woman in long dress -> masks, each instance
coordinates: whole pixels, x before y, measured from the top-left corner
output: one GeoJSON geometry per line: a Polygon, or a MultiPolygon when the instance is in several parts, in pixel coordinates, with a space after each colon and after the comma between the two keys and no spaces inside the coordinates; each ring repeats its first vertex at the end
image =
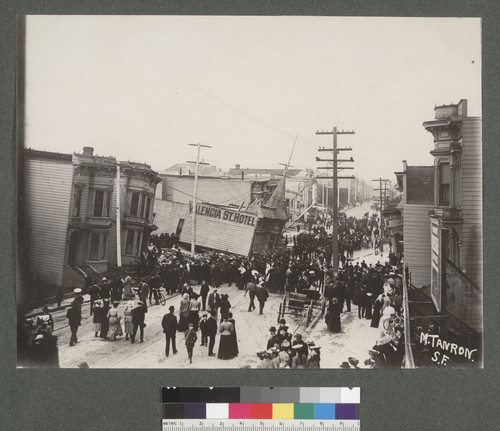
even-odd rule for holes
{"type": "Polygon", "coordinates": [[[123,275],[125,275],[123,279],[122,278],[123,288],[123,298],[126,299],[130,299],[134,298],[135,295],[132,289],[132,280],[130,276],[126,274],[123,275]]]}
{"type": "Polygon", "coordinates": [[[120,322],[122,317],[119,313],[118,309],[119,301],[113,302],[113,307],[109,309],[107,315],[109,326],[108,336],[110,340],[115,341],[117,336],[123,335],[123,331],[120,322]]]}
{"type": "Polygon", "coordinates": [[[103,304],[101,300],[97,300],[94,302],[93,311],[93,321],[94,325],[95,337],[99,337],[99,332],[101,332],[101,325],[104,318],[102,306],[103,304]]]}
{"type": "Polygon", "coordinates": [[[193,324],[193,329],[195,332],[198,330],[199,320],[199,313],[201,309],[201,303],[198,298],[198,296],[196,293],[192,293],[190,303],[190,308],[189,312],[188,321],[189,323],[193,324]]]}
{"type": "Polygon", "coordinates": [[[217,357],[220,359],[232,359],[234,354],[234,350],[231,344],[232,344],[231,335],[234,331],[232,323],[228,321],[228,316],[223,314],[223,320],[219,327],[220,337],[219,348],[217,357]]]}
{"type": "Polygon", "coordinates": [[[180,332],[184,332],[186,331],[188,327],[189,319],[190,303],[189,294],[185,293],[182,297],[179,308],[179,314],[178,331],[180,332]]]}
{"type": "Polygon", "coordinates": [[[325,319],[328,329],[332,332],[338,333],[341,332],[341,326],[340,305],[338,302],[337,298],[332,298],[332,305],[328,309],[325,319]]]}
{"type": "Polygon", "coordinates": [[[102,313],[101,330],[100,334],[100,338],[105,339],[106,339],[107,335],[108,335],[109,327],[108,312],[110,309],[109,303],[109,299],[108,298],[104,298],[103,300],[102,313]]]}
{"type": "Polygon", "coordinates": [[[233,331],[231,334],[231,345],[233,357],[237,356],[239,352],[238,346],[237,335],[235,324],[235,321],[231,312],[229,312],[228,315],[228,320],[233,326],[233,331]]]}
{"type": "Polygon", "coordinates": [[[228,314],[231,307],[231,305],[229,301],[229,296],[226,294],[222,294],[220,298],[220,306],[221,320],[221,324],[223,321],[222,317],[225,313],[226,315],[228,314]]]}
{"type": "Polygon", "coordinates": [[[134,302],[130,300],[127,304],[126,308],[124,311],[124,324],[125,336],[125,340],[128,340],[131,336],[133,332],[132,314],[132,310],[134,307],[134,302]]]}

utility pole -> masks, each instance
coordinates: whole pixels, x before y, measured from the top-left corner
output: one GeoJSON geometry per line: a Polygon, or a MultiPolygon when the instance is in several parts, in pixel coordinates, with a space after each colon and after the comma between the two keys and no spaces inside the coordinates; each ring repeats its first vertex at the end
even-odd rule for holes
{"type": "Polygon", "coordinates": [[[208,165],[208,163],[200,162],[200,154],[201,148],[211,148],[211,146],[199,144],[201,143],[196,144],[187,144],[190,146],[197,146],[197,155],[196,162],[188,161],[188,163],[196,163],[195,174],[193,195],[192,216],[192,221],[191,244],[191,255],[193,256],[195,255],[196,233],[196,203],[197,185],[198,177],[199,165],[208,165]]]}
{"type": "Polygon", "coordinates": [[[339,167],[338,164],[344,162],[354,162],[353,158],[347,159],[338,159],[338,155],[339,151],[351,151],[351,148],[337,148],[337,135],[344,134],[354,134],[354,131],[339,131],[335,125],[332,131],[317,131],[316,135],[333,135],[333,146],[331,149],[327,148],[321,148],[317,151],[328,151],[332,153],[334,159],[321,159],[316,156],[316,161],[328,162],[332,165],[317,168],[320,169],[332,169],[333,173],[332,177],[327,176],[318,178],[333,178],[333,198],[332,207],[333,211],[332,224],[333,230],[332,234],[333,238],[332,244],[333,248],[332,253],[332,265],[334,274],[338,271],[338,179],[345,178],[354,178],[352,177],[338,177],[338,170],[349,169],[354,169],[351,167],[339,167]]]}
{"type": "Polygon", "coordinates": [[[116,184],[116,219],[117,251],[117,265],[119,269],[122,265],[121,254],[121,223],[120,200],[120,193],[121,189],[120,184],[120,164],[117,160],[116,184]]]}
{"type": "MultiPolygon", "coordinates": [[[[391,180],[387,179],[378,178],[380,179],[374,179],[371,181],[379,182],[379,189],[372,189],[375,191],[379,191],[379,196],[373,196],[374,199],[378,199],[379,203],[380,215],[380,240],[383,238],[384,226],[382,213],[387,199],[387,184],[391,180]]],[[[382,241],[380,241],[380,251],[383,252],[383,246],[382,241]]]]}

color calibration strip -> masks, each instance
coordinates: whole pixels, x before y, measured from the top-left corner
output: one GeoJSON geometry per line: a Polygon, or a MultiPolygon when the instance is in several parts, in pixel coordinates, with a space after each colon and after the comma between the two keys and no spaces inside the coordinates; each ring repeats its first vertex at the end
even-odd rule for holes
{"type": "Polygon", "coordinates": [[[164,405],[164,419],[218,419],[301,420],[353,420],[357,418],[357,406],[360,402],[360,388],[286,388],[282,387],[266,388],[256,388],[252,387],[234,388],[162,388],[162,401],[164,405]]]}

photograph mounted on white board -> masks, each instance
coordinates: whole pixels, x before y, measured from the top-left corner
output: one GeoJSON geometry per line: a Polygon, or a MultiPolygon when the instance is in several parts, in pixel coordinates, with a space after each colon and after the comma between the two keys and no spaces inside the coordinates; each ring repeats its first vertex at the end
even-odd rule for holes
{"type": "Polygon", "coordinates": [[[18,92],[18,191],[17,367],[102,368],[388,369],[483,368],[481,20],[474,18],[264,17],[237,16],[22,16],[19,21],[18,92]]]}

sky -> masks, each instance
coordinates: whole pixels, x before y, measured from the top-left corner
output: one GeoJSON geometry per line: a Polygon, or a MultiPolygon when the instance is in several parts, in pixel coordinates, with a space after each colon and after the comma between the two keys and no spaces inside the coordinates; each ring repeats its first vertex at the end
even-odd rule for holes
{"type": "Polygon", "coordinates": [[[175,16],[28,16],[26,26],[25,147],[61,153],[82,152],[83,146],[93,146],[96,154],[145,163],[160,172],[175,164],[195,160],[197,142],[211,147],[201,149],[201,159],[224,170],[239,164],[244,168],[279,168],[288,161],[295,142],[291,163],[295,168],[315,168],[325,164],[314,161],[316,157],[328,158],[328,154],[317,149],[332,146],[332,135],[316,135],[317,130],[353,130],[355,134],[338,136],[338,147],[351,147],[353,151],[340,153],[354,158],[353,170],[341,174],[353,174],[367,181],[380,177],[395,180],[394,172],[402,170],[402,159],[410,165],[432,165],[433,136],[424,130],[422,122],[434,119],[434,107],[468,99],[468,116],[481,116],[481,21],[477,18],[422,18],[175,16]]]}

